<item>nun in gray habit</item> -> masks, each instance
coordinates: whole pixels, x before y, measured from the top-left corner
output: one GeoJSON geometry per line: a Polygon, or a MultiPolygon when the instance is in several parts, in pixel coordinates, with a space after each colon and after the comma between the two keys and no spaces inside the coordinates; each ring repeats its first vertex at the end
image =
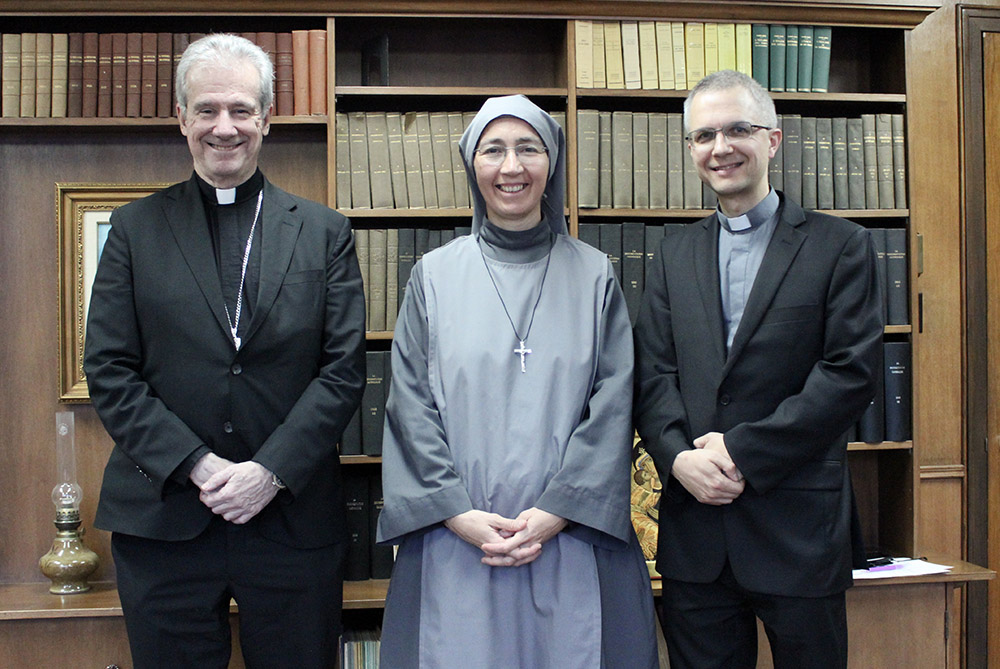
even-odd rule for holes
{"type": "Polygon", "coordinates": [[[611,668],[644,669],[657,666],[654,614],[648,573],[629,520],[633,348],[629,317],[610,262],[604,254],[568,235],[564,214],[565,137],[555,119],[521,95],[488,99],[459,143],[475,201],[472,233],[424,255],[411,272],[392,346],[393,378],[387,408],[383,450],[384,507],[378,523],[378,542],[400,544],[385,608],[381,645],[381,666],[391,669],[412,667],[611,668]]]}

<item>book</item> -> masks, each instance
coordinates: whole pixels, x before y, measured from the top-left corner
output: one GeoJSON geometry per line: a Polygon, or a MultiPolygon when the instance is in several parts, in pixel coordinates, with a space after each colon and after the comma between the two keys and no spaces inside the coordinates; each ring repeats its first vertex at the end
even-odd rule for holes
{"type": "Polygon", "coordinates": [[[816,118],[816,153],[817,165],[816,169],[817,189],[817,209],[834,209],[833,143],[832,136],[832,119],[825,117],[816,118]]]}
{"type": "Polygon", "coordinates": [[[847,133],[847,117],[836,117],[831,120],[832,144],[833,173],[834,209],[849,209],[849,177],[847,133]]]}
{"type": "Polygon", "coordinates": [[[325,29],[311,29],[307,31],[308,55],[309,113],[315,115],[325,115],[327,111],[327,93],[326,89],[327,73],[327,34],[325,29]]]}
{"type": "Polygon", "coordinates": [[[67,116],[75,118],[82,117],[83,79],[83,33],[76,32],[68,34],[68,61],[67,84],[67,116]]]}
{"type": "Polygon", "coordinates": [[[604,208],[613,208],[613,150],[612,111],[598,111],[599,123],[598,139],[599,143],[598,163],[599,183],[599,207],[604,208]]]}
{"type": "Polygon", "coordinates": [[[906,162],[905,129],[904,118],[902,114],[891,114],[892,151],[894,174],[894,193],[895,209],[907,209],[906,182],[906,162]]]}
{"type": "Polygon", "coordinates": [[[816,209],[818,205],[817,192],[817,168],[818,164],[817,143],[817,119],[813,117],[801,117],[801,135],[802,157],[801,167],[802,185],[802,196],[801,204],[803,208],[816,209]]]}
{"type": "Polygon", "coordinates": [[[865,169],[865,200],[867,209],[879,209],[879,170],[877,156],[876,123],[874,114],[861,114],[864,165],[865,169]]]}
{"type": "Polygon", "coordinates": [[[786,33],[785,24],[770,24],[769,29],[769,52],[768,71],[769,87],[771,91],[780,92],[785,92],[785,72],[786,46],[785,41],[786,33]]]}
{"type": "Polygon", "coordinates": [[[672,36],[670,23],[666,21],[655,21],[655,31],[657,50],[658,80],[660,89],[667,90],[675,90],[675,84],[672,36]]]}
{"type": "Polygon", "coordinates": [[[417,129],[417,117],[415,112],[408,112],[402,115],[402,143],[406,183],[408,207],[412,209],[423,209],[425,206],[419,144],[417,129]]]}
{"type": "Polygon", "coordinates": [[[865,182],[865,166],[862,121],[860,117],[847,118],[847,149],[848,171],[848,209],[865,209],[866,205],[865,182]]]}
{"type": "Polygon", "coordinates": [[[830,26],[815,26],[813,32],[812,78],[811,87],[812,92],[825,93],[829,91],[829,76],[831,53],[832,30],[830,26]]]}
{"type": "Polygon", "coordinates": [[[632,181],[633,185],[632,208],[649,208],[649,189],[650,185],[649,172],[649,117],[647,112],[632,112],[632,147],[633,155],[632,159],[633,167],[632,181]]]}
{"type": "Polygon", "coordinates": [[[683,208],[688,209],[698,209],[702,208],[702,182],[692,158],[688,151],[682,151],[683,171],[683,208]]]}
{"type": "Polygon", "coordinates": [[[369,523],[371,579],[388,579],[391,575],[394,559],[394,553],[392,545],[378,545],[376,541],[378,520],[384,505],[381,472],[376,472],[369,474],[369,501],[368,505],[369,517],[369,523]]]}
{"type": "Polygon", "coordinates": [[[908,280],[906,230],[901,228],[890,228],[885,230],[885,241],[886,313],[886,324],[891,325],[904,325],[909,323],[908,306],[908,297],[909,291],[908,280]]]}
{"type": "Polygon", "coordinates": [[[676,90],[685,90],[687,86],[685,24],[679,21],[675,21],[671,23],[671,39],[673,51],[674,78],[676,90]]]}
{"type": "Polygon", "coordinates": [[[737,23],[735,28],[736,50],[736,71],[749,76],[753,76],[753,32],[752,25],[747,23],[737,23]]]}
{"type": "MultiPolygon", "coordinates": [[[[783,147],[783,142],[778,145],[775,155],[770,159],[768,165],[768,179],[771,187],[777,190],[784,191],[784,184],[783,180],[784,170],[783,147]]],[[[780,129],[782,126],[782,118],[780,114],[776,118],[777,123],[775,127],[780,129]]]]}
{"type": "Polygon", "coordinates": [[[782,114],[782,120],[783,140],[782,144],[783,168],[783,182],[785,195],[795,202],[801,205],[802,201],[802,117],[797,114],[782,114]]]}
{"type": "Polygon", "coordinates": [[[370,229],[369,234],[369,309],[368,313],[369,331],[386,331],[386,325],[387,247],[387,237],[385,229],[370,229]]]}
{"type": "Polygon", "coordinates": [[[395,228],[386,229],[386,284],[385,293],[386,297],[385,316],[385,329],[390,332],[394,331],[397,319],[399,302],[398,265],[399,230],[395,228]]]}
{"type": "Polygon", "coordinates": [[[638,21],[621,21],[621,31],[622,53],[624,84],[625,89],[642,89],[642,84],[640,60],[640,51],[638,25],[638,21]]]}
{"type": "Polygon", "coordinates": [[[410,274],[415,262],[415,230],[412,228],[398,228],[398,255],[397,276],[398,296],[397,301],[401,309],[405,297],[406,287],[410,277],[410,274]]]}
{"type": "Polygon", "coordinates": [[[365,112],[348,112],[351,174],[351,206],[355,209],[372,209],[371,193],[369,176],[370,172],[369,167],[367,128],[366,116],[365,112]]]}
{"type": "Polygon", "coordinates": [[[37,33],[22,33],[21,37],[20,104],[20,116],[26,118],[35,117],[36,113],[36,88],[37,66],[37,33]]]}
{"type": "Polygon", "coordinates": [[[651,21],[638,21],[638,34],[640,65],[641,88],[649,90],[659,89],[659,71],[655,23],[651,21]]]}
{"type": "Polygon", "coordinates": [[[157,33],[143,32],[140,38],[141,42],[140,55],[141,53],[140,98],[139,116],[146,118],[156,117],[157,106],[157,33]]]}
{"type": "Polygon", "coordinates": [[[261,31],[257,33],[257,44],[270,58],[272,66],[276,70],[277,65],[276,50],[276,32],[272,31],[261,31]]]}
{"type": "MultiPolygon", "coordinates": [[[[425,208],[439,208],[439,192],[436,181],[435,164],[431,126],[430,112],[417,112],[415,119],[419,153],[421,178],[423,186],[425,208]]],[[[449,174],[449,184],[451,183],[449,174]]]]}
{"type": "Polygon", "coordinates": [[[370,330],[370,317],[371,313],[370,304],[370,230],[366,228],[357,228],[353,230],[355,249],[362,281],[366,308],[366,330],[370,330]]]}
{"type": "Polygon", "coordinates": [[[631,321],[634,326],[644,288],[645,238],[645,225],[640,222],[622,222],[621,227],[621,282],[626,304],[631,321]]]}
{"type": "Polygon", "coordinates": [[[704,73],[706,76],[719,70],[719,54],[718,31],[718,24],[709,22],[704,23],[704,73]]]}
{"type": "Polygon", "coordinates": [[[613,208],[632,208],[633,180],[632,113],[627,111],[614,111],[612,115],[613,163],[612,186],[613,208]]]}
{"type": "Polygon", "coordinates": [[[648,283],[650,274],[655,266],[656,259],[659,257],[659,247],[664,235],[665,225],[646,225],[644,228],[644,284],[648,283]]]}
{"type": "Polygon", "coordinates": [[[686,74],[687,87],[689,91],[705,74],[704,22],[691,21],[684,24],[685,43],[684,41],[685,52],[686,74]]]}
{"type": "Polygon", "coordinates": [[[291,34],[292,40],[292,71],[293,115],[309,115],[311,106],[310,100],[309,63],[309,30],[293,30],[291,34]]]}
{"type": "Polygon", "coordinates": [[[758,82],[766,91],[769,87],[769,60],[770,32],[768,24],[752,24],[752,78],[758,82]]]}
{"type": "Polygon", "coordinates": [[[625,80],[622,45],[622,34],[620,21],[605,21],[603,25],[604,31],[607,89],[625,89],[625,80]]]}
{"type": "Polygon", "coordinates": [[[351,176],[349,124],[347,112],[336,112],[335,117],[335,157],[336,179],[336,208],[351,208],[351,176]]]}
{"type": "Polygon", "coordinates": [[[366,112],[365,116],[369,170],[369,182],[371,194],[371,209],[383,209],[392,208],[394,204],[390,171],[387,121],[385,112],[366,112]]]}
{"type": "Polygon", "coordinates": [[[904,341],[890,341],[884,343],[884,366],[885,422],[885,440],[892,442],[909,441],[912,437],[912,385],[911,362],[911,343],[904,341]]]}
{"type": "Polygon", "coordinates": [[[591,48],[591,55],[593,87],[602,89],[607,88],[607,78],[604,29],[603,24],[599,21],[592,21],[591,48]]]}
{"type": "Polygon", "coordinates": [[[373,456],[382,455],[382,441],[385,407],[385,396],[384,383],[387,355],[387,351],[366,351],[366,363],[367,375],[365,388],[362,396],[361,411],[362,444],[363,454],[373,456]]]}
{"type": "Polygon", "coordinates": [[[683,123],[682,114],[678,112],[668,112],[667,117],[667,187],[668,209],[680,209],[684,207],[685,151],[683,136],[683,123]]]}
{"type": "Polygon", "coordinates": [[[580,223],[578,227],[578,238],[582,241],[597,249],[600,249],[600,229],[599,224],[591,223],[580,223]]]}
{"type": "Polygon", "coordinates": [[[470,207],[470,188],[464,163],[459,149],[460,141],[465,129],[461,112],[450,112],[447,114],[450,139],[449,147],[451,158],[451,164],[455,201],[455,206],[461,208],[470,207]]]}
{"type": "Polygon", "coordinates": [[[20,84],[21,56],[21,34],[7,33],[2,35],[2,70],[0,70],[0,80],[2,87],[2,117],[20,117],[20,94],[21,88],[20,84]]]}
{"type": "Polygon", "coordinates": [[[578,199],[578,203],[581,208],[596,208],[600,206],[599,195],[600,186],[599,161],[599,138],[600,122],[598,110],[579,109],[577,115],[578,199]]]}
{"type": "Polygon", "coordinates": [[[803,92],[812,91],[813,53],[814,27],[807,25],[800,25],[798,32],[798,73],[797,80],[798,90],[803,92]]]}
{"type": "Polygon", "coordinates": [[[161,32],[156,35],[156,71],[155,116],[161,118],[170,118],[173,114],[173,83],[172,78],[173,48],[173,39],[171,33],[161,32]]]}
{"type": "Polygon", "coordinates": [[[95,32],[83,33],[83,57],[81,69],[81,117],[93,118],[97,116],[98,109],[99,75],[99,35],[95,32]]]}
{"type": "Polygon", "coordinates": [[[115,33],[113,37],[112,52],[112,116],[117,117],[139,117],[141,100],[142,50],[142,33],[115,33]]]}
{"type": "Polygon", "coordinates": [[[622,282],[622,223],[599,223],[599,229],[600,239],[599,246],[600,250],[607,254],[620,286],[622,282]]]}
{"type": "Polygon", "coordinates": [[[589,20],[574,20],[576,71],[576,88],[594,88],[593,50],[594,48],[593,41],[594,23],[589,20]]]}
{"type": "Polygon", "coordinates": [[[455,193],[452,164],[452,153],[451,140],[447,112],[429,112],[429,118],[432,146],[433,166],[438,198],[438,207],[443,208],[455,208],[455,193]]]}
{"type": "Polygon", "coordinates": [[[649,174],[649,207],[653,209],[666,209],[668,205],[667,193],[668,173],[667,124],[667,114],[663,112],[649,112],[649,142],[648,146],[649,154],[648,170],[649,174]]]}
{"type": "Polygon", "coordinates": [[[62,118],[68,116],[68,75],[69,37],[67,33],[57,33],[52,35],[52,94],[51,117],[62,118]]]}
{"type": "Polygon", "coordinates": [[[878,168],[878,209],[892,209],[895,205],[894,183],[895,179],[895,173],[893,165],[893,150],[891,120],[891,115],[887,113],[880,113],[875,115],[876,143],[876,161],[878,168]]]}
{"type": "Polygon", "coordinates": [[[718,70],[737,70],[737,50],[736,27],[736,23],[718,23],[718,70]]]}
{"type": "MultiPolygon", "coordinates": [[[[291,32],[276,32],[275,39],[275,112],[278,116],[294,115],[295,111],[294,90],[293,42],[291,32]]],[[[177,46],[175,42],[175,56],[177,53],[177,46]]]]}
{"type": "Polygon", "coordinates": [[[35,60],[36,64],[35,93],[35,117],[42,118],[51,118],[52,100],[52,61],[53,33],[36,33],[36,49],[35,60]]]}
{"type": "Polygon", "coordinates": [[[401,112],[386,112],[387,142],[389,153],[389,166],[392,188],[392,199],[394,208],[404,209],[409,207],[405,163],[403,152],[402,121],[401,112]]]}
{"type": "Polygon", "coordinates": [[[784,67],[785,81],[785,92],[798,92],[798,44],[799,26],[795,25],[787,25],[785,37],[785,63],[784,67]]]}
{"type": "MultiPolygon", "coordinates": [[[[176,71],[183,54],[190,42],[190,34],[186,33],[172,33],[172,47],[173,57],[171,67],[171,75],[172,87],[176,79],[176,71]]],[[[174,90],[172,94],[172,105],[176,98],[176,91],[174,90]]]]}
{"type": "Polygon", "coordinates": [[[887,294],[888,290],[887,267],[887,249],[886,228],[869,228],[868,230],[876,256],[877,268],[877,280],[880,292],[881,312],[882,324],[888,323],[888,310],[887,303],[888,299],[887,294]]]}
{"type": "Polygon", "coordinates": [[[369,476],[358,468],[354,467],[341,467],[346,507],[345,522],[348,539],[344,569],[344,581],[368,580],[371,573],[370,550],[370,523],[368,507],[369,499],[369,476]]]}
{"type": "MultiPolygon", "coordinates": [[[[96,116],[103,117],[112,117],[112,97],[113,35],[109,33],[98,33],[97,68],[97,95],[96,116]]],[[[121,68],[120,80],[124,86],[125,71],[121,68]]],[[[121,101],[123,111],[124,96],[121,101]]]]}

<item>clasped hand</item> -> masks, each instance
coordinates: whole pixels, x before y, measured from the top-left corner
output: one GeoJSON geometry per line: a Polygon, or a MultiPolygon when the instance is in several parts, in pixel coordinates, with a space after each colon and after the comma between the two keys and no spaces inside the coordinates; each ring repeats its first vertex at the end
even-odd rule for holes
{"type": "Polygon", "coordinates": [[[254,518],[275,496],[278,490],[271,483],[271,472],[261,464],[251,461],[235,463],[210,453],[200,459],[191,472],[190,478],[201,490],[199,498],[214,513],[235,524],[243,524],[254,518]]]}
{"type": "Polygon", "coordinates": [[[462,539],[483,551],[482,563],[490,566],[503,567],[515,567],[533,562],[541,553],[543,544],[560,532],[567,524],[566,519],[534,507],[522,511],[514,520],[497,514],[476,510],[471,510],[455,516],[445,521],[444,525],[462,539]]]}
{"type": "Polygon", "coordinates": [[[710,432],[694,440],[693,444],[695,448],[679,453],[675,459],[671,473],[699,502],[712,505],[722,505],[729,504],[741,494],[745,487],[744,477],[731,458],[725,445],[723,434],[716,432],[710,432]]]}

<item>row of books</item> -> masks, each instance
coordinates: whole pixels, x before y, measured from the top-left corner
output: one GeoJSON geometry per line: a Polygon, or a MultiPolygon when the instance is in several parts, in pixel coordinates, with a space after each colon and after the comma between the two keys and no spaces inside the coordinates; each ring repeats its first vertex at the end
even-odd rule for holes
{"type": "MultiPolygon", "coordinates": [[[[175,112],[174,72],[187,44],[203,37],[202,33],[133,32],[87,33],[10,33],[2,35],[2,69],[0,73],[2,92],[2,117],[173,117],[175,112]]],[[[268,53],[275,68],[275,114],[280,115],[326,114],[327,55],[326,30],[298,30],[287,32],[241,33],[268,53]]]]}
{"type": "Polygon", "coordinates": [[[778,92],[828,92],[832,31],[830,26],[664,21],[599,21],[577,20],[575,26],[576,82],[578,88],[689,90],[706,75],[729,68],[751,76],[767,89],[778,92]]]}
{"type": "Polygon", "coordinates": [[[394,329],[398,311],[412,267],[426,252],[445,244],[457,236],[471,233],[471,228],[465,226],[454,228],[354,229],[356,252],[364,283],[367,311],[366,329],[370,331],[390,331],[394,329]]]}
{"type": "MultiPolygon", "coordinates": [[[[607,254],[622,288],[631,319],[635,322],[648,274],[659,252],[661,240],[688,224],[680,223],[657,225],[648,225],[642,222],[624,222],[620,223],[579,223],[579,238],[607,254]]],[[[874,228],[869,230],[876,248],[883,288],[884,321],[889,325],[904,325],[909,323],[908,299],[907,248],[906,230],[901,228],[874,228]]]]}
{"type": "Polygon", "coordinates": [[[883,374],[880,378],[879,388],[867,409],[849,435],[849,441],[869,443],[894,442],[903,442],[912,439],[912,376],[911,343],[903,341],[885,341],[883,345],[883,374]]]}
{"type": "MultiPolygon", "coordinates": [[[[471,201],[464,163],[458,150],[459,140],[476,112],[359,112],[338,112],[335,117],[336,135],[337,206],[341,208],[366,209],[428,209],[469,207],[471,201]]],[[[564,126],[565,112],[552,112],[553,116],[564,126]]]]}
{"type": "MultiPolygon", "coordinates": [[[[771,184],[808,209],[889,209],[906,208],[905,128],[902,114],[880,113],[854,117],[819,118],[790,114],[780,115],[778,121],[784,138],[768,168],[771,184]]],[[[578,199],[580,208],[670,209],[695,209],[715,207],[716,197],[701,180],[684,140],[682,113],[611,111],[583,109],[577,111],[578,131],[578,199]]]]}
{"type": "Polygon", "coordinates": [[[393,546],[376,546],[375,541],[378,518],[383,506],[381,471],[377,468],[350,465],[341,468],[345,494],[347,527],[349,543],[347,549],[344,578],[349,581],[390,578],[394,557],[393,546]]]}
{"type": "Polygon", "coordinates": [[[337,666],[343,669],[379,669],[380,637],[380,628],[364,630],[345,630],[340,639],[339,656],[339,662],[337,666]]]}

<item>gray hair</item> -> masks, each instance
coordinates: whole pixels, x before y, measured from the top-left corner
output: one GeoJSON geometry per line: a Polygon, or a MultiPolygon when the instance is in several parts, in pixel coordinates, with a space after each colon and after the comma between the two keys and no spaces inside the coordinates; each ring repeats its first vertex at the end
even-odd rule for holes
{"type": "Polygon", "coordinates": [[[696,95],[705,92],[741,89],[747,93],[751,101],[751,113],[757,117],[746,120],[773,128],[777,126],[777,117],[774,102],[770,95],[758,82],[748,75],[732,70],[720,70],[704,77],[691,89],[683,105],[683,116],[685,131],[690,131],[690,110],[691,102],[696,95]]]}
{"type": "Polygon", "coordinates": [[[205,65],[227,66],[241,60],[250,63],[258,72],[260,84],[258,99],[261,114],[265,114],[272,104],[274,96],[274,68],[268,55],[259,47],[243,37],[231,34],[210,34],[190,44],[184,52],[177,68],[175,84],[176,98],[182,114],[186,114],[188,94],[188,75],[192,68],[205,65]]]}

